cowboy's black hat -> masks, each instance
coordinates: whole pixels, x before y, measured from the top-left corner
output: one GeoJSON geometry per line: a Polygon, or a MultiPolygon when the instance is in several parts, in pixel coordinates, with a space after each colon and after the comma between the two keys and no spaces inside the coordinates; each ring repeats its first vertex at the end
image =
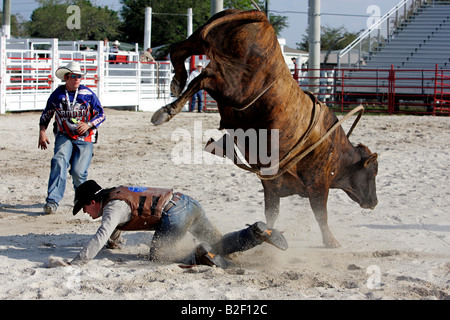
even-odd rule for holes
{"type": "Polygon", "coordinates": [[[73,215],[75,215],[80,211],[83,206],[84,205],[88,204],[91,200],[93,200],[98,193],[102,191],[102,188],[93,180],[87,180],[76,188],[75,193],[75,198],[74,202],[73,215]]]}

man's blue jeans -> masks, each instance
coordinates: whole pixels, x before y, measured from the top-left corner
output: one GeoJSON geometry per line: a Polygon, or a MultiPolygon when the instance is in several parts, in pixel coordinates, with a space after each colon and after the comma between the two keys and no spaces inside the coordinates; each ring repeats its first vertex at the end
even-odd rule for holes
{"type": "Polygon", "coordinates": [[[203,95],[203,90],[201,90],[197,92],[192,96],[190,106],[190,110],[192,113],[195,109],[195,103],[197,99],[198,107],[198,111],[201,112],[203,107],[202,101],[203,95]]]}
{"type": "MultiPolygon", "coordinates": [[[[152,241],[150,251],[150,260],[176,260],[175,245],[189,232],[201,243],[205,242],[211,245],[213,252],[224,255],[228,255],[235,252],[248,250],[262,243],[262,240],[255,238],[249,227],[245,229],[229,233],[224,236],[214,227],[208,219],[201,205],[194,199],[186,195],[181,195],[181,199],[167,212],[163,216],[159,225],[155,231],[152,241]]],[[[186,261],[186,256],[181,260],[186,261]]]]}
{"type": "Polygon", "coordinates": [[[74,189],[87,180],[89,167],[93,156],[93,143],[89,142],[74,140],[63,134],[58,133],[55,138],[54,155],[51,161],[51,169],[48,184],[48,194],[46,202],[52,202],[58,204],[62,199],[64,195],[68,173],[69,166],[71,167],[69,172],[72,177],[74,189]]]}

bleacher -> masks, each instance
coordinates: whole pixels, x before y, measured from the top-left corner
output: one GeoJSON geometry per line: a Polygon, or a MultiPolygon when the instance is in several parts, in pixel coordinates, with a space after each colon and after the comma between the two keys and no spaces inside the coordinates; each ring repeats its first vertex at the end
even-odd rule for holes
{"type": "Polygon", "coordinates": [[[372,52],[364,68],[390,68],[392,64],[396,68],[421,69],[434,69],[437,63],[439,69],[450,69],[450,4],[448,5],[424,5],[415,12],[410,18],[405,20],[396,30],[389,41],[382,47],[378,51],[372,52]]]}
{"type": "MultiPolygon", "coordinates": [[[[357,71],[346,72],[345,83],[349,87],[348,92],[365,94],[370,93],[380,94],[392,92],[403,94],[410,99],[414,96],[421,96],[425,99],[436,93],[436,71],[448,73],[450,68],[450,1],[433,2],[429,1],[423,3],[412,12],[408,18],[403,20],[382,46],[369,53],[364,65],[360,65],[357,71]]],[[[450,79],[443,80],[445,86],[450,85],[450,79]]]]}

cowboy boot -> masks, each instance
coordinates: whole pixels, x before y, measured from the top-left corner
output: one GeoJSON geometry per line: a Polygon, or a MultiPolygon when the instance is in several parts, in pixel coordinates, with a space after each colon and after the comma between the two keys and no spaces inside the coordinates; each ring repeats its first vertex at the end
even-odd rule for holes
{"type": "Polygon", "coordinates": [[[195,250],[195,258],[196,264],[200,265],[204,265],[220,267],[220,268],[225,269],[233,265],[232,264],[232,263],[224,259],[221,255],[212,253],[212,249],[211,246],[206,243],[201,243],[203,244],[198,245],[195,250]]]}
{"type": "Polygon", "coordinates": [[[250,228],[256,238],[273,245],[278,248],[282,250],[286,250],[288,248],[288,244],[281,232],[275,229],[269,228],[267,226],[264,222],[259,221],[250,226],[250,228]]]}

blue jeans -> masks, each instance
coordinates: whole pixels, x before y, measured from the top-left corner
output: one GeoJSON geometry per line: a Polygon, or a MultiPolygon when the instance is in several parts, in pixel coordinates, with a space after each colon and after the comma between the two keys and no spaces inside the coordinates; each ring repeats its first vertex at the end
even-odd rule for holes
{"type": "MultiPolygon", "coordinates": [[[[197,201],[186,195],[181,195],[181,199],[167,212],[163,216],[159,225],[156,229],[152,241],[150,251],[150,260],[174,260],[174,252],[175,246],[189,231],[198,241],[209,243],[215,253],[226,255],[240,251],[244,251],[254,247],[262,243],[262,240],[256,239],[249,227],[239,231],[229,233],[224,236],[214,227],[208,219],[202,207],[197,201]]],[[[186,262],[186,257],[181,261],[186,262]]]]}
{"type": "Polygon", "coordinates": [[[48,194],[46,202],[52,202],[58,204],[62,199],[64,195],[68,173],[69,166],[71,167],[69,172],[72,177],[74,189],[87,180],[89,167],[93,156],[93,143],[89,142],[74,140],[63,134],[58,133],[55,138],[54,156],[51,160],[51,167],[48,185],[48,194]]]}
{"type": "Polygon", "coordinates": [[[195,105],[196,99],[198,102],[198,111],[202,111],[202,103],[203,91],[201,90],[197,92],[192,96],[190,106],[190,110],[191,112],[195,110],[195,105]]]}

